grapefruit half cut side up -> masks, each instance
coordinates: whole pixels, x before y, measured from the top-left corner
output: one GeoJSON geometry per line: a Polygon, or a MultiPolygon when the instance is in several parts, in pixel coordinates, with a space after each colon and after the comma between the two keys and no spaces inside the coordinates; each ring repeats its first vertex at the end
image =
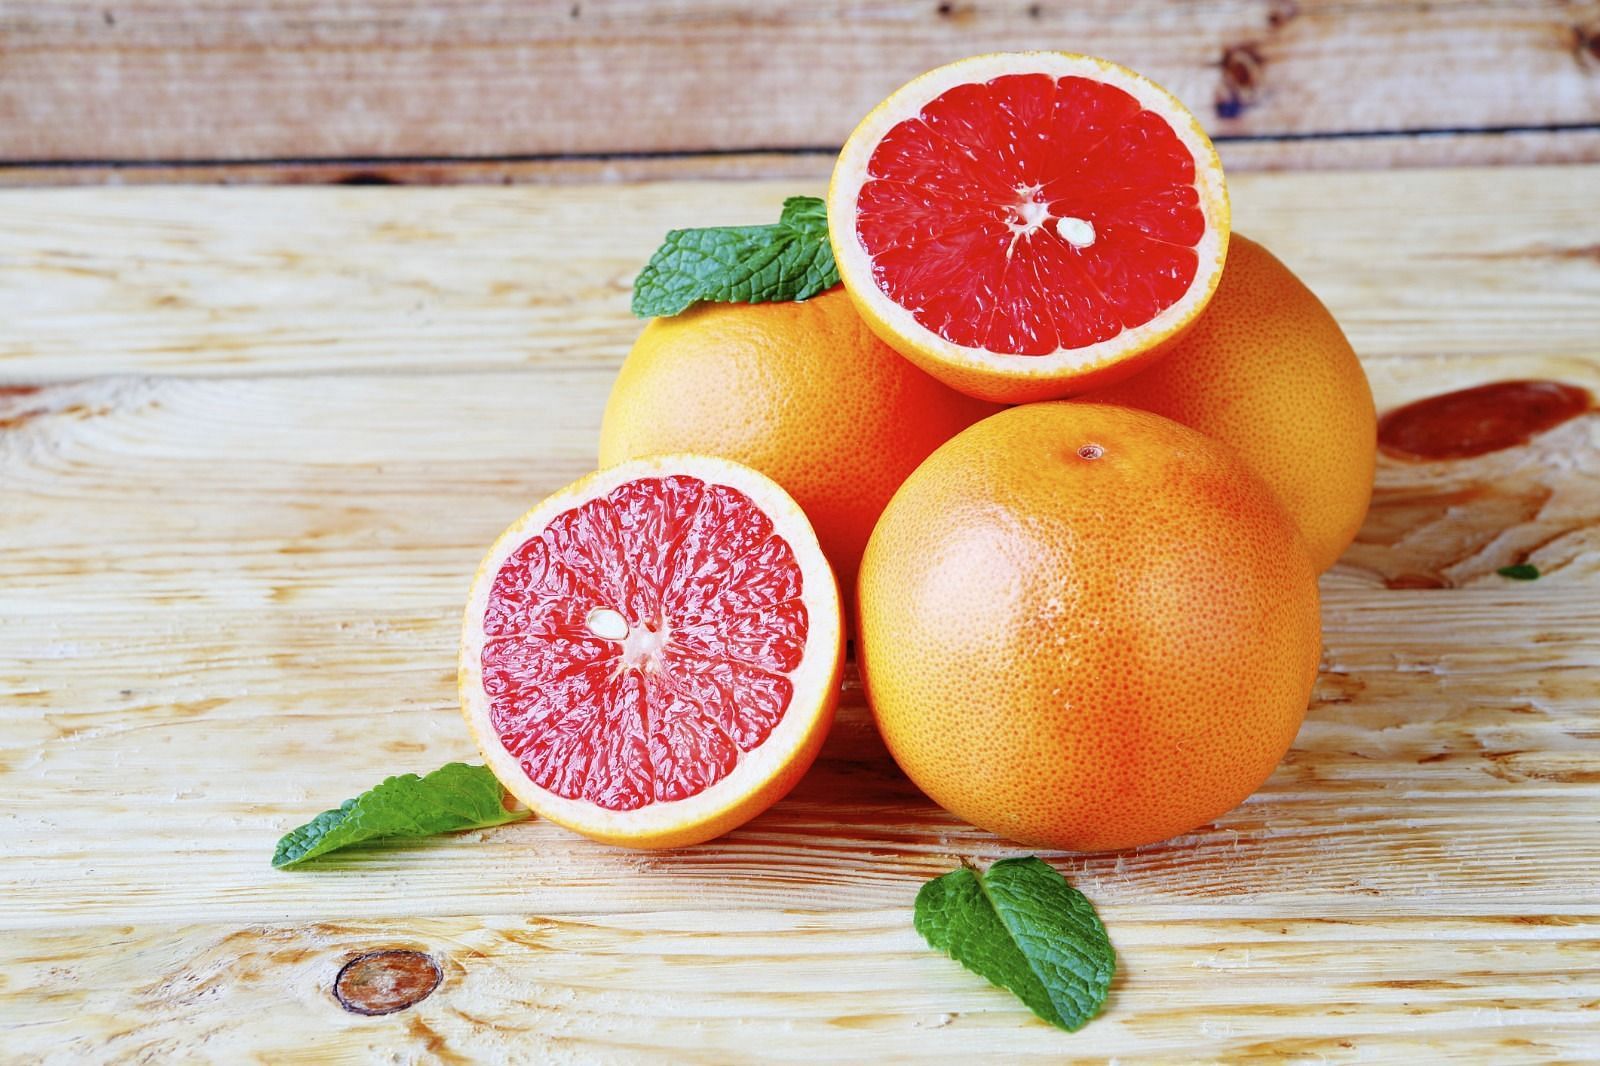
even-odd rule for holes
{"type": "Polygon", "coordinates": [[[843,282],[868,324],[903,355],[951,386],[984,399],[1013,403],[1067,396],[1120,379],[1153,358],[1200,314],[1217,286],[1225,259],[1231,217],[1222,171],[1213,145],[1192,114],[1164,89],[1131,70],[1098,58],[1053,52],[980,55],[933,70],[896,91],[861,122],[840,153],[827,197],[830,238],[843,282]]]}
{"type": "Polygon", "coordinates": [[[679,455],[639,459],[595,473],[550,496],[509,528],[492,547],[475,577],[464,624],[459,675],[463,712],[488,765],[508,790],[537,814],[595,839],[637,847],[676,847],[707,840],[741,824],[781,799],[811,765],[833,719],[843,654],[840,601],[832,574],[804,514],[776,483],[748,467],[712,457],[679,455]]]}

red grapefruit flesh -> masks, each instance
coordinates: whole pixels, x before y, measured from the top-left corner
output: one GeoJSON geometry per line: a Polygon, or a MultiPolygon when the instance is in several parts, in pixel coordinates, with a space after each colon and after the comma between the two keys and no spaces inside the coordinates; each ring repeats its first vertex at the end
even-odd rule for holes
{"type": "Polygon", "coordinates": [[[1102,60],[1059,53],[1018,53],[974,57],[931,72],[897,91],[859,125],[839,158],[829,195],[830,233],[843,282],[870,325],[897,350],[950,385],[987,399],[1014,402],[1063,396],[1126,375],[1194,320],[1216,287],[1225,255],[1230,218],[1220,164],[1203,130],[1175,98],[1134,72],[1102,60]]]}
{"type": "Polygon", "coordinates": [[[791,788],[814,758],[832,718],[843,651],[839,601],[832,575],[803,514],[775,483],[747,467],[706,456],[669,456],[635,461],[594,474],[553,495],[512,526],[492,548],[476,578],[465,621],[460,672],[463,710],[490,767],[511,792],[540,815],[597,839],[640,847],[679,846],[711,838],[758,814],[791,788]]]}

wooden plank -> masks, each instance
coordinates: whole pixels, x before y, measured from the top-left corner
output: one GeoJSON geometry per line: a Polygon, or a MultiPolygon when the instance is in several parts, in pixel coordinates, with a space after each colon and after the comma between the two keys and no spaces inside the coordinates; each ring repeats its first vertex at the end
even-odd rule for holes
{"type": "Polygon", "coordinates": [[[1600,162],[1600,128],[1489,133],[1445,133],[1396,136],[1341,136],[1308,138],[1224,140],[1217,145],[1226,170],[1231,176],[1257,170],[1344,170],[1481,165],[1578,164],[1600,162]]]}
{"type": "Polygon", "coordinates": [[[974,1061],[1106,1061],[1107,1057],[1244,1062],[1402,1060],[1445,1063],[1581,1061],[1595,1050],[1591,977],[1600,963],[1600,915],[1296,919],[1244,905],[1227,917],[1192,915],[1183,909],[1130,905],[1103,908],[1121,963],[1107,1014],[1077,1035],[1058,1032],[1031,1018],[1018,1002],[924,948],[901,908],[831,912],[707,910],[553,918],[535,915],[427,919],[404,925],[360,920],[306,924],[142,926],[15,935],[0,945],[8,1006],[0,1043],[15,1059],[40,1062],[165,1061],[176,1054],[213,1061],[364,1063],[381,1056],[399,1061],[637,1062],[649,1051],[673,1061],[744,1062],[758,1046],[765,1061],[974,1061]],[[355,955],[378,948],[420,950],[434,958],[445,976],[437,991],[404,1013],[365,1018],[341,1010],[329,991],[341,966],[355,955]]]}
{"type": "MultiPolygon", "coordinates": [[[[308,184],[379,185],[559,185],[704,180],[730,181],[783,180],[816,187],[827,182],[834,160],[833,150],[700,154],[656,154],[492,160],[434,160],[356,159],[288,162],[64,164],[0,165],[0,188],[93,185],[304,185],[308,184]]],[[[1434,166],[1600,163],[1600,128],[1486,133],[1344,136],[1275,139],[1227,138],[1217,144],[1230,176],[1261,170],[1344,170],[1434,166]]]]}
{"type": "MultiPolygon", "coordinates": [[[[822,191],[821,184],[668,183],[631,188],[271,189],[249,194],[223,189],[119,189],[84,197],[69,190],[5,190],[0,199],[8,223],[0,232],[0,375],[11,381],[47,381],[110,373],[244,374],[373,370],[615,366],[640,328],[626,311],[633,276],[670,226],[770,221],[787,194],[822,191]]],[[[1376,376],[1408,362],[1475,364],[1480,381],[1507,351],[1540,361],[1538,372],[1559,377],[1590,366],[1600,330],[1600,261],[1594,256],[1593,189],[1600,185],[1600,166],[1298,175],[1244,174],[1231,181],[1236,227],[1275,248],[1329,304],[1376,376]]]]}
{"type": "Polygon", "coordinates": [[[1137,0],[818,3],[750,7],[711,0],[549,0],[535,4],[439,5],[430,1],[218,0],[199,6],[167,0],[12,0],[0,14],[0,157],[15,160],[146,160],[553,155],[570,153],[825,148],[837,145],[873,104],[909,77],[959,56],[1004,49],[1058,47],[1112,56],[1167,83],[1220,136],[1600,125],[1600,5],[1552,0],[1459,0],[1395,4],[1370,0],[1137,0]]]}
{"type": "MultiPolygon", "coordinates": [[[[72,164],[0,165],[0,188],[75,185],[304,185],[308,184],[373,185],[474,185],[627,183],[696,180],[786,180],[810,184],[827,183],[836,154],[833,150],[699,154],[629,154],[610,156],[491,160],[440,159],[436,160],[359,159],[258,162],[72,164]]],[[[1593,135],[1594,145],[1583,132],[1540,135],[1549,140],[1548,152],[1564,162],[1600,161],[1600,131],[1593,135]]],[[[1544,162],[1545,148],[1522,161],[1544,162]]]]}

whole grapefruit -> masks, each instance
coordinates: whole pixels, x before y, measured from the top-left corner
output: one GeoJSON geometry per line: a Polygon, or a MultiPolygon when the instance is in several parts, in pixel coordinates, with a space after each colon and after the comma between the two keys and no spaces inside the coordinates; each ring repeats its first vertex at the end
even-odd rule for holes
{"type": "Polygon", "coordinates": [[[1299,525],[1318,571],[1331,567],[1359,531],[1371,499],[1376,460],[1376,420],[1373,397],[1360,362],[1336,321],[1316,295],[1264,246],[1235,233],[1226,269],[1215,297],[1194,326],[1158,362],[1129,379],[1083,396],[1086,401],[1131,405],[1174,419],[1230,445],[1277,493],[1299,525]]]}
{"type": "Polygon", "coordinates": [[[796,499],[810,520],[847,596],[853,588],[859,559],[880,512],[903,479],[940,443],[997,408],[953,391],[900,357],[867,328],[844,293],[837,289],[804,302],[704,305],[680,315],[649,322],[626,359],[606,405],[600,440],[601,467],[650,454],[688,452],[715,455],[751,466],[775,480],[796,499]]]}
{"type": "Polygon", "coordinates": [[[860,570],[858,652],[871,709],[888,748],[907,775],[934,800],[967,821],[1023,844],[1087,851],[1126,849],[1183,833],[1222,815],[1260,786],[1287,750],[1301,722],[1318,667],[1320,640],[1316,573],[1298,530],[1268,487],[1225,445],[1155,414],[1111,406],[1058,401],[1009,409],[971,427],[935,451],[901,486],[874,531],[860,570]]]}

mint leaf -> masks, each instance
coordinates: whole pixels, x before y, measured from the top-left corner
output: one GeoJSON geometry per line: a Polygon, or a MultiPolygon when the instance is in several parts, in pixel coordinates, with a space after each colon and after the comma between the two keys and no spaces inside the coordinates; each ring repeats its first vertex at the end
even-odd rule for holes
{"type": "Polygon", "coordinates": [[[671,230],[635,281],[631,312],[641,317],[676,315],[699,301],[758,303],[762,302],[803,301],[840,283],[829,241],[824,201],[814,197],[791,197],[785,201],[779,222],[772,225],[671,230]]]}
{"type": "Polygon", "coordinates": [[[1041,1019],[1070,1032],[1081,1028],[1099,1011],[1108,993],[1116,958],[1103,926],[1089,901],[1050,866],[1036,857],[997,860],[983,875],[966,866],[924,884],[915,901],[914,926],[928,943],[992,983],[1010,990],[1041,1019]]]}
{"type": "Polygon", "coordinates": [[[1529,564],[1518,564],[1499,568],[1496,572],[1500,575],[1515,580],[1531,581],[1540,578],[1540,571],[1536,566],[1529,564]]]}
{"type": "MultiPolygon", "coordinates": [[[[827,241],[828,231],[825,202],[820,197],[788,197],[784,203],[780,218],[780,225],[805,235],[827,241]]],[[[828,262],[832,263],[831,253],[828,262]]]]}
{"type": "Polygon", "coordinates": [[[389,837],[420,837],[456,830],[493,826],[526,818],[529,811],[508,811],[503,804],[504,789],[488,768],[453,762],[423,777],[412,774],[390,777],[372,789],[294,829],[279,840],[271,864],[276,868],[287,868],[355,843],[389,837]]]}

